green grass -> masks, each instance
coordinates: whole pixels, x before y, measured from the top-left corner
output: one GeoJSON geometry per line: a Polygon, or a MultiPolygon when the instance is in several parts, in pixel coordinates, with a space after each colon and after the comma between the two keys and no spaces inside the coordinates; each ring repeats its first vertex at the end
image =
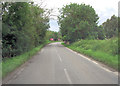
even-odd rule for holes
{"type": "Polygon", "coordinates": [[[34,48],[28,52],[25,53],[19,56],[14,57],[5,59],[2,63],[2,76],[3,78],[8,74],[24,63],[33,56],[39,51],[41,51],[39,50],[47,44],[52,42],[51,41],[47,41],[43,44],[42,44],[39,46],[35,48],[34,48]]]}
{"type": "Polygon", "coordinates": [[[73,43],[69,45],[67,45],[63,43],[62,44],[67,47],[77,52],[81,53],[90,57],[98,61],[102,62],[111,67],[117,70],[118,70],[118,39],[116,38],[112,39],[106,40],[81,40],[77,42],[73,43]]]}

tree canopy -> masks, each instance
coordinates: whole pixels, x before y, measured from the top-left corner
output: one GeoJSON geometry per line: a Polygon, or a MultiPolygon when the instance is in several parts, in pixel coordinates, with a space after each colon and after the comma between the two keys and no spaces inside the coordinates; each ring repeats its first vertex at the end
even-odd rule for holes
{"type": "Polygon", "coordinates": [[[118,36],[118,16],[117,18],[114,14],[111,18],[112,19],[107,19],[107,21],[102,24],[105,32],[106,38],[110,38],[118,36]]]}
{"type": "Polygon", "coordinates": [[[52,38],[56,41],[59,39],[61,39],[61,35],[60,32],[50,31],[48,30],[46,33],[45,39],[48,40],[51,38],[52,38]]]}
{"type": "Polygon", "coordinates": [[[46,15],[45,14],[46,10],[38,6],[33,4],[34,3],[20,2],[6,2],[1,4],[3,4],[3,10],[2,19],[3,17],[2,24],[2,33],[3,41],[2,39],[3,45],[3,57],[12,57],[18,55],[27,51],[39,45],[44,42],[45,33],[49,27],[49,17],[46,15]]]}
{"type": "Polygon", "coordinates": [[[80,39],[84,39],[88,38],[93,39],[96,37],[96,33],[97,21],[99,19],[98,16],[93,8],[89,5],[81,4],[81,5],[74,3],[72,3],[69,5],[64,6],[61,10],[60,8],[60,16],[58,16],[59,20],[60,29],[63,39],[63,40],[67,41],[72,42],[76,41],[80,39]]]}

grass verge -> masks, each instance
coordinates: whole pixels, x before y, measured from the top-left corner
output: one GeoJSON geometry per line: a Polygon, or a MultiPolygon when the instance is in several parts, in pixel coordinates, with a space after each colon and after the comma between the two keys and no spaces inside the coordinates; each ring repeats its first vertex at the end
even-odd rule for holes
{"type": "Polygon", "coordinates": [[[34,48],[28,52],[25,53],[19,56],[14,57],[5,59],[6,60],[2,61],[2,78],[3,78],[8,74],[13,71],[18,67],[24,63],[33,56],[39,51],[40,51],[41,47],[42,48],[47,44],[51,43],[51,41],[47,41],[43,44],[42,44],[39,46],[35,48],[34,48]]]}
{"type": "MultiPolygon", "coordinates": [[[[85,42],[86,40],[85,40],[80,43],[80,41],[78,42],[72,43],[74,44],[67,45],[63,43],[61,44],[79,53],[81,53],[90,57],[107,65],[117,70],[118,70],[118,55],[116,54],[112,54],[108,52],[105,52],[104,49],[99,49],[101,48],[99,46],[101,46],[100,42],[103,43],[103,41],[99,41],[98,39],[99,43],[97,45],[97,41],[95,44],[95,42],[93,42],[97,40],[93,40],[91,41],[94,43],[89,42],[91,43],[88,42],[92,40],[90,40],[87,40],[87,41],[86,45],[85,42]],[[95,50],[94,51],[95,48],[97,49],[95,50]],[[98,47],[99,47],[100,48],[96,48],[98,47]],[[88,46],[90,47],[87,47],[88,46]]],[[[113,50],[115,53],[115,49],[114,51],[113,49],[115,48],[111,48],[111,50],[109,46],[110,51],[112,51],[113,50]]],[[[110,46],[110,43],[106,45],[108,47],[109,44],[110,46]]],[[[115,44],[111,46],[115,47],[114,46],[115,44]]],[[[102,48],[105,46],[104,44],[102,48]]],[[[106,42],[105,39],[104,42],[106,42]]]]}

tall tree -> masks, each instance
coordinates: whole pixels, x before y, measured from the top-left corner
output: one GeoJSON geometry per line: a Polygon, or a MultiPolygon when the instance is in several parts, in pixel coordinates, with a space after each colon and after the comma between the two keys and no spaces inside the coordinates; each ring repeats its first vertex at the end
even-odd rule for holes
{"type": "Polygon", "coordinates": [[[57,17],[59,18],[59,20],[60,30],[64,41],[65,40],[71,42],[77,41],[79,39],[83,39],[90,38],[88,39],[93,38],[91,39],[95,38],[96,34],[95,31],[97,30],[95,30],[97,26],[97,22],[98,18],[97,14],[96,14],[94,9],[91,6],[83,4],[79,5],[80,4],[72,3],[74,4],[70,3],[72,4],[64,6],[61,10],[60,8],[60,11],[61,15],[57,17]]]}
{"type": "Polygon", "coordinates": [[[103,27],[105,31],[106,38],[109,38],[107,39],[114,37],[116,37],[118,34],[118,16],[117,18],[114,14],[111,18],[112,19],[107,19],[107,21],[103,23],[103,27]]]}
{"type": "Polygon", "coordinates": [[[49,23],[48,25],[49,19],[44,13],[47,11],[44,9],[39,7],[39,6],[32,4],[34,3],[20,2],[5,2],[7,3],[3,3],[3,12],[2,16],[3,20],[2,24],[3,28],[2,32],[3,46],[3,57],[11,57],[22,54],[23,53],[39,45],[44,42],[44,39],[47,28],[49,28],[49,23]]]}

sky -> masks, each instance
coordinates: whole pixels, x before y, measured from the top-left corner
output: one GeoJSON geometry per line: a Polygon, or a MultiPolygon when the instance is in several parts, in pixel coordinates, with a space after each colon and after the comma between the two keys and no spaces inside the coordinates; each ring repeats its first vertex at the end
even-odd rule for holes
{"type": "Polygon", "coordinates": [[[55,31],[57,32],[59,31],[59,27],[57,23],[58,19],[57,21],[57,17],[59,14],[58,8],[61,8],[65,5],[72,3],[76,3],[80,4],[84,3],[84,4],[92,6],[95,10],[96,11],[96,15],[97,13],[99,17],[98,23],[99,21],[98,25],[100,25],[108,19],[110,19],[112,15],[114,15],[118,16],[118,3],[120,0],[38,0],[33,0],[34,2],[40,5],[41,3],[41,1],[43,2],[42,6],[48,9],[53,9],[52,14],[52,15],[56,15],[55,16],[51,16],[50,20],[49,24],[50,22],[50,26],[49,30],[55,31]]]}

